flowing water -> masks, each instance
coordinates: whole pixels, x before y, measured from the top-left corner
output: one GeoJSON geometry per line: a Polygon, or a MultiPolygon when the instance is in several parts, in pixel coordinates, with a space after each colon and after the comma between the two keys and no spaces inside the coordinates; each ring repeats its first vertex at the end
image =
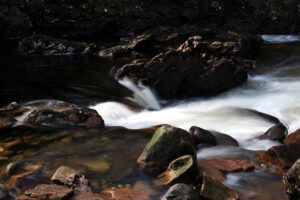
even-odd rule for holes
{"type": "MultiPolygon", "coordinates": [[[[87,105],[97,110],[105,121],[107,127],[103,130],[46,130],[42,132],[34,130],[16,130],[0,135],[0,145],[8,149],[11,154],[0,154],[0,173],[3,183],[9,181],[4,171],[8,163],[15,161],[27,163],[42,163],[43,167],[40,173],[17,185],[22,190],[36,183],[47,182],[55,169],[61,165],[69,165],[85,173],[92,183],[94,190],[109,186],[135,187],[136,189],[152,191],[155,200],[163,191],[152,184],[152,179],[148,177],[136,167],[136,160],[144,147],[151,137],[152,126],[163,124],[169,124],[187,130],[192,126],[198,126],[203,128],[228,134],[236,139],[241,147],[230,147],[220,146],[198,150],[197,155],[199,160],[217,156],[226,157],[236,157],[243,156],[253,160],[253,150],[265,150],[279,143],[268,140],[252,139],[262,134],[274,125],[273,121],[255,111],[262,112],[276,117],[289,128],[289,134],[300,127],[300,56],[296,55],[300,49],[299,36],[264,36],[266,43],[262,49],[262,53],[256,64],[256,69],[250,74],[248,82],[240,87],[214,97],[168,102],[156,96],[150,88],[135,85],[128,79],[116,81],[109,77],[109,69],[113,66],[119,66],[127,60],[104,60],[96,58],[64,58],[58,57],[50,58],[18,57],[18,63],[13,55],[4,55],[0,76],[2,84],[0,89],[1,99],[1,104],[7,103],[14,100],[24,102],[35,99],[48,98],[70,101],[82,105],[87,105]],[[128,98],[146,108],[138,109],[127,104],[128,98]]],[[[280,176],[260,171],[237,173],[227,175],[226,185],[238,191],[243,199],[286,199],[280,176]]]]}

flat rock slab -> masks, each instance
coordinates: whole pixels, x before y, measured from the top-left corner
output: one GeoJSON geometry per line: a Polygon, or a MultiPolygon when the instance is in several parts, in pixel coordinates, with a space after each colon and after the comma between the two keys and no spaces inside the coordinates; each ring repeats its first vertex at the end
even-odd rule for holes
{"type": "Polygon", "coordinates": [[[231,173],[236,172],[253,170],[255,168],[254,166],[249,160],[241,158],[211,158],[213,159],[201,160],[198,163],[199,165],[207,175],[216,179],[220,181],[222,181],[226,180],[226,173],[231,173]]]}
{"type": "Polygon", "coordinates": [[[63,200],[68,199],[72,196],[73,192],[73,190],[69,188],[64,186],[54,185],[41,184],[32,189],[25,191],[25,194],[19,197],[18,198],[17,200],[23,199],[22,200],[26,199],[27,198],[23,196],[27,196],[29,200],[31,199],[48,200],[63,200]]]}
{"type": "Polygon", "coordinates": [[[101,198],[99,194],[88,192],[75,192],[73,196],[70,200],[103,200],[103,198],[101,198]]]}
{"type": "Polygon", "coordinates": [[[121,188],[119,189],[106,189],[101,192],[101,197],[106,200],[132,200],[136,199],[141,200],[150,200],[150,195],[146,193],[132,189],[128,188],[121,188]]]}

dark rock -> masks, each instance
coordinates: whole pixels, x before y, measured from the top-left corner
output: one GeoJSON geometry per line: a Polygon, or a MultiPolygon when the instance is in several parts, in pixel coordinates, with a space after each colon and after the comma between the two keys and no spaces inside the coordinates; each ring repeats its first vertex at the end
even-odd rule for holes
{"type": "Polygon", "coordinates": [[[104,127],[104,122],[100,115],[94,110],[88,108],[84,108],[76,106],[77,105],[69,104],[64,102],[60,104],[50,106],[41,106],[40,108],[36,107],[26,118],[23,123],[28,125],[35,126],[48,126],[55,127],[76,126],[82,126],[90,128],[99,128],[104,127]]]}
{"type": "Polygon", "coordinates": [[[182,183],[180,184],[176,184],[172,186],[162,198],[161,200],[199,200],[200,198],[199,191],[198,191],[187,185],[182,183]]]}
{"type": "Polygon", "coordinates": [[[253,170],[254,166],[249,160],[241,158],[223,158],[219,157],[221,158],[214,158],[202,160],[198,161],[198,163],[201,168],[206,175],[213,178],[218,180],[219,181],[225,181],[226,179],[226,173],[230,173],[253,170]]]}
{"type": "Polygon", "coordinates": [[[140,35],[139,35],[134,38],[127,43],[127,44],[115,46],[107,49],[105,49],[99,52],[99,56],[104,57],[118,57],[131,55],[133,52],[144,53],[150,53],[155,52],[155,47],[158,42],[154,36],[151,34],[145,33],[140,35]]]}
{"type": "Polygon", "coordinates": [[[209,131],[201,128],[193,126],[193,127],[190,128],[189,132],[191,133],[196,145],[202,144],[204,143],[214,145],[218,144],[217,143],[215,136],[209,131]]]}
{"type": "Polygon", "coordinates": [[[1,108],[0,109],[0,116],[15,117],[21,115],[26,112],[30,110],[22,106],[15,102],[13,102],[8,105],[1,108]]]}
{"type": "Polygon", "coordinates": [[[0,185],[0,200],[15,200],[17,196],[18,196],[20,191],[16,188],[12,188],[7,185],[1,184],[0,185]]]}
{"type": "Polygon", "coordinates": [[[203,176],[202,183],[200,191],[200,197],[209,200],[238,200],[239,196],[238,195],[235,191],[233,191],[224,185],[222,183],[207,176],[203,176]]]}
{"type": "Polygon", "coordinates": [[[72,196],[73,192],[73,190],[68,188],[68,187],[56,185],[51,185],[41,184],[32,189],[25,191],[24,195],[21,196],[17,198],[17,200],[21,200],[19,199],[25,200],[27,196],[29,200],[33,199],[46,200],[64,200],[68,199],[72,196]]]}
{"type": "Polygon", "coordinates": [[[191,155],[195,164],[196,162],[196,154],[192,138],[190,134],[184,130],[173,127],[165,125],[157,129],[154,134],[150,142],[146,146],[138,160],[139,167],[144,171],[154,176],[157,176],[167,170],[170,163],[174,160],[182,156],[187,155],[191,155]]]}
{"type": "Polygon", "coordinates": [[[300,197],[300,159],[298,159],[288,171],[283,177],[283,181],[285,185],[287,192],[287,193],[290,197],[290,199],[299,199],[300,197]]]}
{"type": "Polygon", "coordinates": [[[71,168],[64,166],[62,166],[58,168],[52,177],[51,180],[53,183],[64,185],[72,188],[77,191],[84,192],[91,192],[91,188],[89,186],[89,181],[81,174],[75,170],[71,168]]]}
{"type": "Polygon", "coordinates": [[[100,194],[93,193],[89,192],[74,192],[74,194],[70,200],[103,200],[100,196],[100,194]]]}
{"type": "Polygon", "coordinates": [[[26,38],[22,39],[19,43],[19,52],[25,55],[84,55],[96,53],[96,45],[92,43],[81,42],[69,41],[61,39],[51,37],[43,35],[33,35],[33,36],[26,38]]]}
{"type": "Polygon", "coordinates": [[[154,88],[160,97],[168,99],[181,98],[186,98],[198,96],[208,96],[218,94],[241,84],[247,80],[247,69],[252,64],[241,59],[236,59],[239,56],[238,41],[206,41],[201,39],[201,37],[196,36],[189,39],[175,51],[169,51],[158,55],[149,60],[136,60],[129,64],[125,65],[117,72],[116,77],[119,78],[128,77],[134,81],[154,88]],[[219,42],[219,47],[215,44],[219,42]]]}
{"type": "Polygon", "coordinates": [[[198,178],[199,174],[199,168],[197,164],[191,155],[185,155],[176,159],[170,163],[166,171],[161,174],[158,176],[158,180],[156,181],[159,185],[163,185],[177,183],[194,183],[197,178],[198,178]]]}
{"type": "Polygon", "coordinates": [[[215,137],[217,141],[217,145],[230,146],[239,146],[239,143],[232,137],[226,134],[221,133],[213,131],[212,133],[215,137]]]}
{"type": "Polygon", "coordinates": [[[276,141],[283,142],[283,141],[286,137],[288,131],[286,127],[281,123],[279,124],[278,124],[272,127],[268,130],[267,131],[267,132],[262,135],[257,137],[257,139],[267,139],[276,141]]]}
{"type": "Polygon", "coordinates": [[[282,145],[271,147],[268,151],[275,153],[276,157],[285,163],[286,166],[292,166],[294,162],[296,162],[300,156],[300,148],[299,150],[300,141],[295,141],[297,142],[282,145]]]}
{"type": "Polygon", "coordinates": [[[167,0],[162,1],[152,0],[128,0],[106,1],[87,0],[77,1],[66,0],[62,2],[43,0],[28,1],[24,0],[16,1],[3,0],[0,4],[0,36],[6,38],[23,36],[35,32],[39,34],[72,38],[86,37],[87,38],[92,37],[96,38],[106,34],[116,34],[120,33],[124,34],[130,32],[141,32],[154,27],[165,24],[177,26],[184,23],[198,20],[199,11],[198,2],[194,0],[180,1],[175,2],[167,0]]]}
{"type": "Polygon", "coordinates": [[[6,173],[9,178],[7,181],[7,183],[11,188],[16,187],[20,189],[22,189],[26,184],[26,187],[32,186],[38,182],[37,180],[37,176],[38,176],[43,166],[43,164],[39,163],[34,163],[36,164],[25,162],[17,161],[7,165],[6,169],[6,173]]]}
{"type": "Polygon", "coordinates": [[[300,129],[298,130],[293,133],[288,135],[284,141],[284,144],[289,144],[295,142],[300,139],[300,129]]]}
{"type": "Polygon", "coordinates": [[[12,103],[6,106],[0,108],[0,130],[3,129],[5,129],[11,127],[16,122],[15,117],[16,117],[28,111],[28,109],[22,106],[21,106],[15,102],[12,103]]]}

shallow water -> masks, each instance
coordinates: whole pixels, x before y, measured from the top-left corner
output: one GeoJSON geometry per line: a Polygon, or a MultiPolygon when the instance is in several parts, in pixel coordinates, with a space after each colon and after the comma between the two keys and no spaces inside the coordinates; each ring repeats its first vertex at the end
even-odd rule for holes
{"type": "MultiPolygon", "coordinates": [[[[161,124],[168,124],[188,130],[192,125],[228,134],[238,140],[240,147],[226,147],[222,146],[203,149],[198,151],[197,155],[199,160],[218,156],[225,157],[246,157],[253,160],[253,150],[265,150],[278,143],[267,140],[260,140],[252,139],[268,130],[275,123],[251,110],[259,111],[276,117],[289,127],[289,134],[300,127],[300,56],[296,55],[300,45],[296,40],[298,36],[284,36],[276,37],[266,36],[268,43],[263,47],[261,56],[257,62],[256,68],[251,74],[248,82],[238,88],[214,97],[168,102],[157,97],[150,88],[134,85],[128,80],[116,81],[111,78],[110,71],[111,66],[119,66],[127,60],[105,60],[97,58],[57,57],[23,57],[13,54],[2,55],[0,74],[1,85],[0,90],[0,106],[13,101],[25,102],[38,99],[58,99],[89,106],[97,110],[103,118],[108,127],[103,130],[87,130],[83,129],[63,130],[46,130],[42,131],[17,129],[6,133],[1,133],[0,140],[0,147],[6,148],[4,152],[0,152],[0,182],[6,183],[8,178],[5,174],[5,170],[8,163],[16,161],[34,164],[43,163],[41,171],[17,185],[19,189],[23,190],[38,183],[48,182],[55,169],[61,165],[68,165],[84,173],[91,180],[94,191],[99,191],[102,187],[112,186],[146,188],[154,193],[153,200],[163,192],[152,184],[152,179],[148,177],[136,167],[136,160],[151,137],[152,130],[144,129],[161,124]],[[127,106],[124,102],[125,97],[129,98],[147,108],[141,110],[127,106]]],[[[230,187],[238,191],[243,199],[286,199],[280,176],[256,171],[247,173],[229,174],[225,183],[230,187]]]]}

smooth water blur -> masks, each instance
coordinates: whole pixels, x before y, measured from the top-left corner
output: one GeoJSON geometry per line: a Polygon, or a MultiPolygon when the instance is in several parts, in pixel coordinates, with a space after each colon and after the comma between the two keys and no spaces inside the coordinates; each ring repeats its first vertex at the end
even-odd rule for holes
{"type": "MultiPolygon", "coordinates": [[[[247,83],[233,90],[211,98],[202,98],[173,102],[162,102],[157,98],[150,88],[134,85],[130,80],[116,81],[111,77],[110,72],[111,66],[121,66],[127,60],[110,60],[93,57],[24,57],[19,55],[9,54],[0,56],[0,106],[14,101],[25,102],[30,100],[47,99],[54,99],[63,100],[81,105],[88,105],[97,110],[104,120],[107,128],[100,130],[72,129],[66,130],[40,130],[15,129],[0,135],[0,183],[5,183],[13,181],[4,173],[8,164],[15,161],[27,164],[42,164],[42,168],[39,173],[35,173],[16,185],[21,191],[29,188],[39,183],[48,183],[51,176],[57,167],[61,165],[67,165],[84,173],[91,181],[94,191],[98,191],[102,188],[111,186],[132,187],[137,189],[148,188],[157,200],[162,191],[153,184],[153,180],[137,168],[136,160],[151,137],[154,129],[144,129],[161,124],[168,124],[188,130],[192,125],[228,134],[238,140],[240,147],[231,147],[219,146],[198,150],[197,155],[199,160],[216,157],[246,157],[254,162],[252,150],[264,150],[279,143],[268,140],[252,139],[262,134],[275,124],[269,117],[257,113],[256,110],[276,117],[289,127],[289,134],[300,127],[300,57],[297,53],[300,49],[299,42],[291,42],[296,37],[286,36],[275,37],[264,36],[268,43],[262,49],[261,55],[256,64],[256,69],[252,72],[247,83]],[[129,98],[143,107],[127,106],[125,99],[129,98]]],[[[266,199],[281,200],[286,198],[283,186],[280,177],[263,172],[255,171],[247,173],[229,174],[224,184],[240,192],[241,199],[266,199]]],[[[17,118],[21,123],[24,119],[24,115],[17,118]]]]}

